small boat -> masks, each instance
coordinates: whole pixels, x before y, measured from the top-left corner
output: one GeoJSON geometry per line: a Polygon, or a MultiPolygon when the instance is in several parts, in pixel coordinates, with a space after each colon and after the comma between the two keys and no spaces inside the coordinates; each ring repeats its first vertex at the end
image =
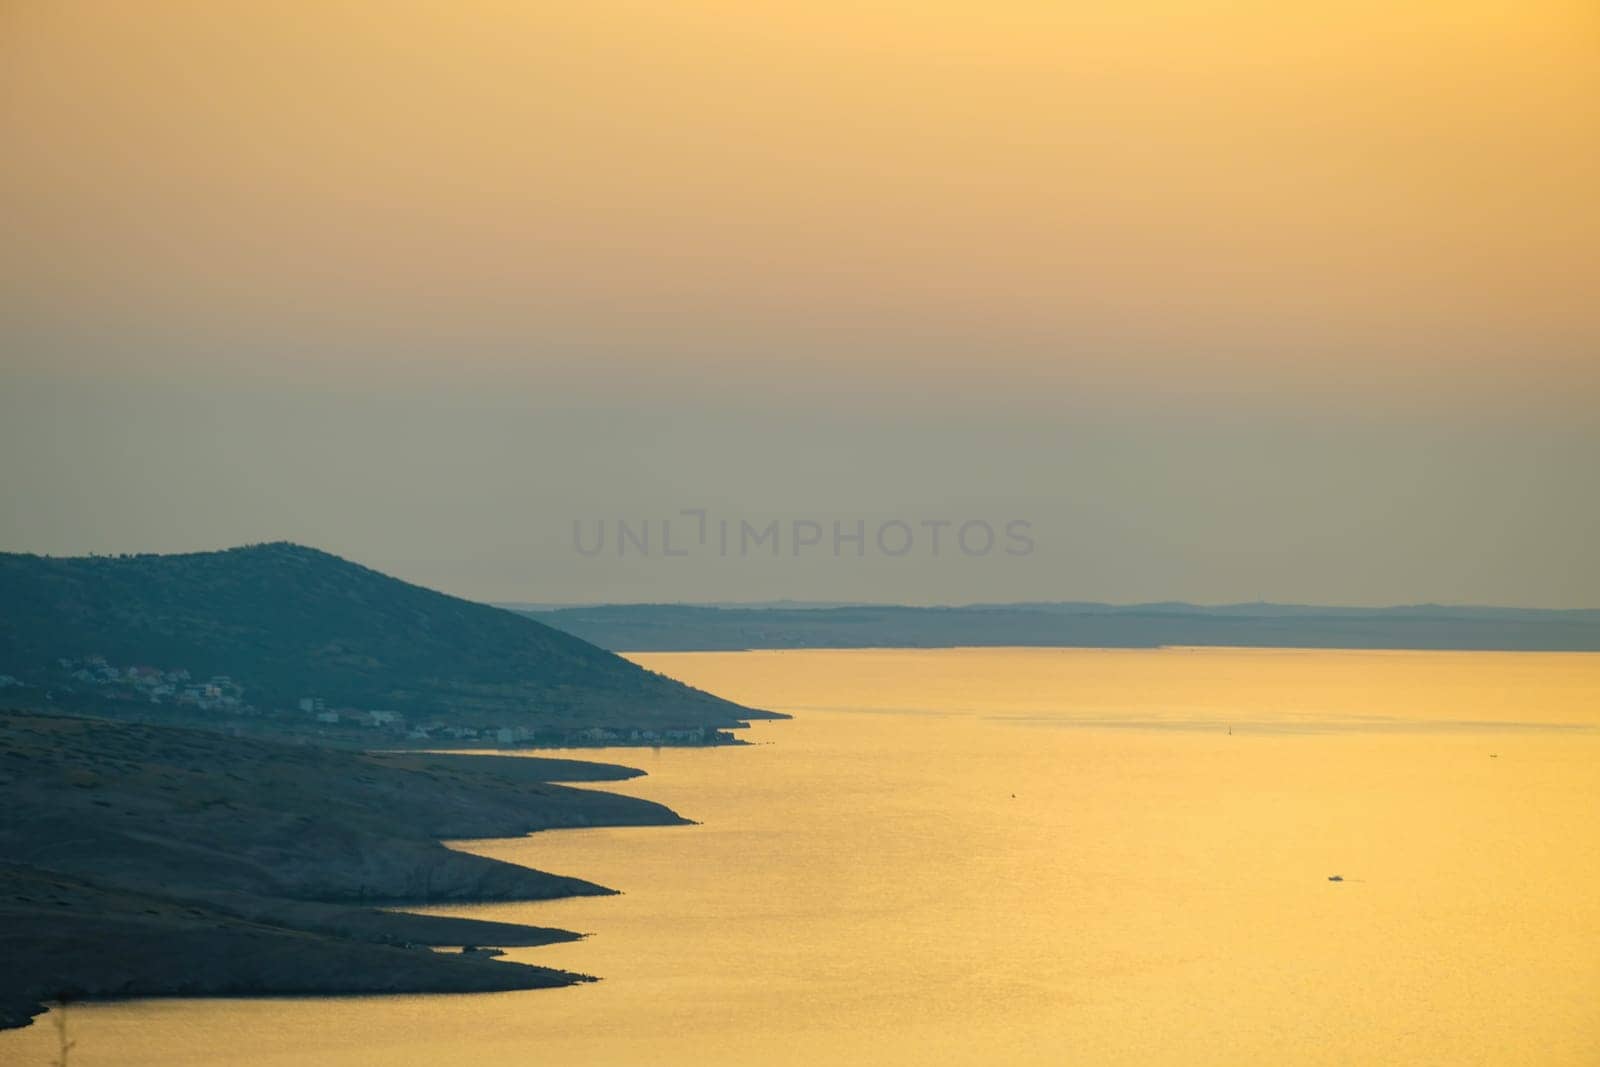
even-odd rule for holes
{"type": "Polygon", "coordinates": [[[1331,882],[1341,882],[1344,880],[1342,876],[1337,874],[1335,875],[1329,876],[1327,880],[1331,882]]]}

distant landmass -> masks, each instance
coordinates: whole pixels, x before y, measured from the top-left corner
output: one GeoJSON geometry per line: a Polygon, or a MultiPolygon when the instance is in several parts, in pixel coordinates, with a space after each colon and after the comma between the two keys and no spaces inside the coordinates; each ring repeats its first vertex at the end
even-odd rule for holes
{"type": "Polygon", "coordinates": [[[524,614],[615,652],[763,649],[980,646],[1109,647],[1212,646],[1462,650],[1600,651],[1600,610],[1556,610],[1428,605],[1376,608],[1327,607],[1260,603],[1217,606],[1165,602],[1132,606],[1067,602],[977,605],[956,607],[852,606],[737,607],[694,605],[601,605],[539,610],[521,609],[524,614]]]}
{"type": "Polygon", "coordinates": [[[641,668],[583,640],[517,613],[420,588],[323,552],[283,542],[205,553],[64,558],[0,553],[0,703],[211,727],[252,734],[292,733],[363,745],[406,744],[718,743],[733,740],[726,732],[753,717],[782,717],[735,704],[641,668]]]}

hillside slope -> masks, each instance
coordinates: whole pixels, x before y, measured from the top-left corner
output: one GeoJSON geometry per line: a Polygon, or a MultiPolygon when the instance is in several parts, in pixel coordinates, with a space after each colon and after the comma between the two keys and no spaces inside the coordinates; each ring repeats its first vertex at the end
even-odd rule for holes
{"type": "Polygon", "coordinates": [[[207,553],[76,558],[0,554],[0,672],[68,707],[136,705],[148,716],[162,706],[242,713],[299,712],[301,700],[315,699],[314,710],[393,711],[397,718],[490,729],[516,727],[521,733],[588,729],[710,731],[763,715],[654,674],[597,647],[520,615],[421,588],[311,548],[277,543],[207,553]],[[225,675],[223,690],[208,693],[203,682],[225,675]]]}

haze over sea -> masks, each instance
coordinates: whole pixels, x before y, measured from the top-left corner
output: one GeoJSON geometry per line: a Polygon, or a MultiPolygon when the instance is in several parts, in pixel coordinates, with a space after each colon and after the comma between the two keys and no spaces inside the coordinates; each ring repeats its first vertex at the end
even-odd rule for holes
{"type": "MultiPolygon", "coordinates": [[[[600,975],[604,981],[568,989],[474,996],[145,1002],[71,1007],[74,1065],[290,1064],[313,1047],[327,1064],[819,1064],[1303,1063],[1582,1064],[1600,1057],[1600,654],[1174,649],[1155,650],[961,649],[646,654],[637,662],[744,703],[794,713],[793,721],[755,724],[749,748],[612,751],[607,758],[647,768],[650,776],[607,788],[664,801],[700,826],[566,831],[461,847],[622,888],[623,896],[437,910],[591,931],[586,942],[510,952],[511,957],[600,975]]],[[[55,1053],[49,1025],[0,1034],[0,1061],[44,1064],[55,1053]]]]}

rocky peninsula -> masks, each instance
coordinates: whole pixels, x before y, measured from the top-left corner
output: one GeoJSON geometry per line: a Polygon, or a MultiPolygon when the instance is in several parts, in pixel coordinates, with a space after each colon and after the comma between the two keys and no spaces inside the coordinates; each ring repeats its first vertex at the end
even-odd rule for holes
{"type": "Polygon", "coordinates": [[[107,997],[481,991],[548,987],[588,980],[582,975],[493,959],[482,953],[434,952],[435,946],[530,946],[574,939],[573,932],[386,910],[396,905],[539,899],[615,892],[578,878],[538,871],[449,849],[446,839],[504,837],[560,827],[684,824],[680,815],[648,801],[550,782],[621,780],[641,773],[625,767],[528,757],[374,753],[229,737],[212,731],[29,712],[0,712],[0,949],[9,963],[0,973],[0,1026],[23,1026],[51,1000],[107,997]]]}

